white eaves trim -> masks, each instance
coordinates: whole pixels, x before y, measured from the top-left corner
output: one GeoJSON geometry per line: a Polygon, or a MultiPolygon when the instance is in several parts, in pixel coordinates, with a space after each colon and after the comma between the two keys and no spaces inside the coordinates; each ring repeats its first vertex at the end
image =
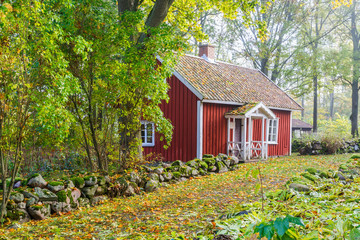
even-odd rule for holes
{"type": "Polygon", "coordinates": [[[290,111],[292,112],[293,111],[300,111],[302,110],[297,110],[285,108],[271,107],[269,107],[269,109],[274,110],[290,111]]]}
{"type": "Polygon", "coordinates": [[[201,102],[206,103],[222,104],[229,105],[235,105],[240,106],[246,104],[244,103],[235,102],[227,101],[211,100],[205,99],[201,102]]]}
{"type": "Polygon", "coordinates": [[[263,111],[264,111],[266,116],[270,119],[276,119],[276,115],[267,107],[261,102],[259,103],[249,111],[245,113],[245,117],[250,117],[255,114],[255,112],[261,109],[263,111]]]}

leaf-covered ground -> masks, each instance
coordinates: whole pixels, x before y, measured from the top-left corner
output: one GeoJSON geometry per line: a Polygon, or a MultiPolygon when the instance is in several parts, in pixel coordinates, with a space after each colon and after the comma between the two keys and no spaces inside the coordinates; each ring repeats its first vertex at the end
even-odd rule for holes
{"type": "MultiPolygon", "coordinates": [[[[217,174],[193,179],[163,188],[153,193],[140,195],[129,198],[112,199],[101,205],[91,208],[86,208],[70,214],[52,218],[42,221],[32,221],[23,225],[19,230],[0,230],[0,238],[9,239],[23,238],[34,239],[128,239],[170,239],[173,232],[176,236],[183,234],[188,237],[196,236],[196,233],[223,214],[238,208],[241,203],[253,201],[258,197],[254,195],[255,180],[245,178],[246,172],[256,163],[242,164],[238,170],[221,174],[217,174]]],[[[331,169],[336,170],[340,164],[346,161],[350,155],[336,155],[334,156],[296,156],[276,158],[260,163],[266,189],[282,188],[284,184],[289,178],[302,172],[309,167],[314,167],[320,170],[331,169]]]]}

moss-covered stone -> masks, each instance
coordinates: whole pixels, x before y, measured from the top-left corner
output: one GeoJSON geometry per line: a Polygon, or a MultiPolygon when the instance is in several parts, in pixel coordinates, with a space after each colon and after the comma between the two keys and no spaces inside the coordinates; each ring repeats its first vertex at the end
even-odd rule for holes
{"type": "Polygon", "coordinates": [[[214,155],[210,154],[204,154],[203,156],[203,160],[205,158],[214,158],[214,155]]]}
{"type": "Polygon", "coordinates": [[[173,175],[174,179],[179,179],[181,177],[181,173],[179,172],[173,172],[173,175]]]}
{"type": "Polygon", "coordinates": [[[176,161],[171,164],[171,166],[175,166],[179,167],[183,165],[183,162],[179,160],[176,161]]]}
{"type": "Polygon", "coordinates": [[[221,161],[217,161],[215,165],[217,169],[216,171],[219,173],[227,172],[228,170],[228,169],[225,164],[221,161]]]}
{"type": "Polygon", "coordinates": [[[106,184],[106,180],[105,177],[101,176],[100,176],[96,179],[98,179],[98,183],[97,181],[98,185],[103,186],[106,184]]]}
{"type": "Polygon", "coordinates": [[[210,168],[210,166],[214,166],[216,162],[215,158],[204,158],[202,159],[204,163],[205,162],[210,168]]]}
{"type": "Polygon", "coordinates": [[[59,191],[56,195],[58,196],[58,201],[61,202],[66,202],[67,196],[65,191],[63,190],[59,191]]]}
{"type": "Polygon", "coordinates": [[[181,176],[188,177],[191,175],[192,169],[191,167],[187,166],[184,166],[180,167],[179,171],[181,175],[181,176]]]}
{"type": "Polygon", "coordinates": [[[351,157],[351,159],[360,159],[360,154],[353,154],[351,157]]]}
{"type": "Polygon", "coordinates": [[[40,210],[44,207],[41,205],[34,205],[30,207],[34,208],[36,210],[40,210]]]}
{"type": "Polygon", "coordinates": [[[329,178],[329,176],[327,172],[321,171],[319,174],[320,177],[323,178],[329,178]]]}
{"type": "Polygon", "coordinates": [[[339,167],[339,170],[346,171],[350,170],[349,169],[347,165],[343,164],[342,163],[339,167]]]}
{"type": "Polygon", "coordinates": [[[195,169],[199,168],[199,164],[196,160],[192,160],[188,162],[187,161],[186,165],[193,168],[197,168],[195,169]]]}
{"type": "Polygon", "coordinates": [[[57,181],[51,181],[53,182],[49,182],[48,185],[55,186],[60,186],[65,185],[61,182],[57,181]]]}
{"type": "Polygon", "coordinates": [[[204,171],[204,170],[200,168],[199,170],[199,174],[203,176],[206,175],[206,171],[204,171]]]}
{"type": "Polygon", "coordinates": [[[85,184],[85,180],[83,178],[79,177],[74,177],[72,178],[71,179],[71,180],[77,188],[83,188],[85,184]]]}
{"type": "Polygon", "coordinates": [[[208,164],[207,163],[203,161],[199,161],[200,168],[204,170],[208,169],[208,164]]]}
{"type": "Polygon", "coordinates": [[[317,173],[317,169],[316,169],[312,167],[308,168],[305,170],[311,174],[315,175],[317,173]]]}
{"type": "Polygon", "coordinates": [[[92,176],[85,176],[84,179],[86,181],[96,177],[92,176]]]}
{"type": "Polygon", "coordinates": [[[307,179],[311,180],[312,182],[316,182],[318,179],[313,175],[307,172],[303,173],[300,175],[307,179]]]}

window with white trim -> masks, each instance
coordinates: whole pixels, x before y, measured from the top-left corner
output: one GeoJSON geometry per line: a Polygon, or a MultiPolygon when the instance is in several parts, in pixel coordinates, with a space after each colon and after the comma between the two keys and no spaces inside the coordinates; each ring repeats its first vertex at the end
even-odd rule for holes
{"type": "Polygon", "coordinates": [[[155,134],[154,123],[146,121],[141,121],[141,132],[142,146],[146,147],[151,147],[155,145],[155,134]]]}
{"type": "Polygon", "coordinates": [[[268,142],[271,144],[277,144],[278,140],[278,125],[279,119],[270,119],[269,121],[269,125],[268,142]]]}

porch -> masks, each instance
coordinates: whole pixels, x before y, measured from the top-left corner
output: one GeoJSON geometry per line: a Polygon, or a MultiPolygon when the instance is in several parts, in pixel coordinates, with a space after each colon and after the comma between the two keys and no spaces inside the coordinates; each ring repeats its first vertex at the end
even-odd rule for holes
{"type": "Polygon", "coordinates": [[[278,122],[274,113],[261,102],[259,103],[249,103],[233,110],[225,114],[225,118],[227,119],[227,154],[240,158],[246,161],[249,161],[255,159],[268,159],[268,146],[270,141],[273,141],[273,138],[278,122]]]}

